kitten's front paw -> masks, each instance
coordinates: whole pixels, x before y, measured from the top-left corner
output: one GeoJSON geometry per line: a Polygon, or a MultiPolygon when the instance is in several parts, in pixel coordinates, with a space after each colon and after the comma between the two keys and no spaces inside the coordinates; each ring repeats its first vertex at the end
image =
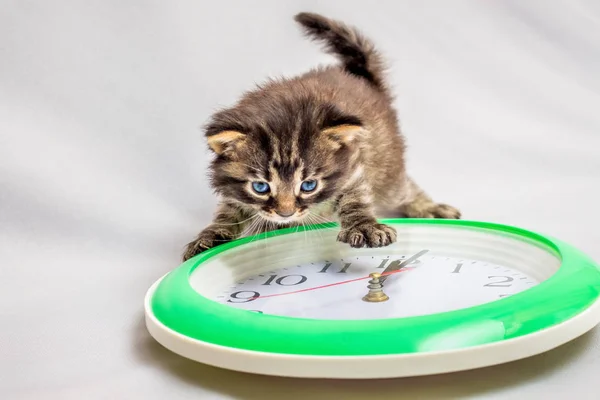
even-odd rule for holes
{"type": "Polygon", "coordinates": [[[371,247],[384,247],[396,241],[396,230],[389,226],[377,223],[365,223],[346,229],[342,229],[338,236],[338,241],[347,243],[352,247],[359,248],[364,246],[371,247]]]}
{"type": "Polygon", "coordinates": [[[191,258],[209,249],[230,241],[234,238],[221,233],[210,230],[206,230],[201,232],[196,239],[188,244],[185,251],[183,255],[183,261],[186,261],[191,258]]]}

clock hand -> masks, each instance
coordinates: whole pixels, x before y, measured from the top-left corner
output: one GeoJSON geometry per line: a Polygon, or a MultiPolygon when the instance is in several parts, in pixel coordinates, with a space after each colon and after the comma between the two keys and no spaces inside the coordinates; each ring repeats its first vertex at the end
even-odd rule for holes
{"type": "MultiPolygon", "coordinates": [[[[394,261],[381,273],[378,279],[380,284],[381,284],[391,275],[411,269],[413,268],[405,266],[429,251],[428,249],[425,249],[402,261],[394,261]]],[[[372,278],[371,273],[370,275],[329,284],[298,290],[287,292],[268,295],[262,295],[255,297],[256,299],[261,298],[276,297],[315,290],[349,283],[372,278]]]]}
{"type": "MultiPolygon", "coordinates": [[[[345,284],[362,280],[371,279],[371,273],[370,275],[364,276],[357,278],[347,280],[329,284],[322,285],[314,287],[287,292],[271,294],[269,295],[260,295],[253,298],[254,299],[266,298],[273,297],[277,297],[292,294],[310,291],[345,284]]],[[[406,267],[401,270],[388,271],[389,275],[407,271],[413,268],[409,267],[406,267]]]]}
{"type": "Polygon", "coordinates": [[[390,263],[386,269],[382,272],[379,278],[379,283],[383,284],[392,273],[399,270],[407,265],[411,262],[417,259],[429,251],[428,249],[424,249],[410,257],[406,259],[401,262],[398,260],[390,263]]]}
{"type": "Polygon", "coordinates": [[[383,302],[389,300],[389,296],[383,292],[383,284],[391,274],[406,270],[405,267],[407,265],[429,251],[430,250],[425,249],[402,261],[397,260],[393,262],[384,270],[382,274],[376,273],[371,273],[370,275],[371,279],[368,286],[369,291],[362,299],[363,301],[372,302],[383,302]]]}

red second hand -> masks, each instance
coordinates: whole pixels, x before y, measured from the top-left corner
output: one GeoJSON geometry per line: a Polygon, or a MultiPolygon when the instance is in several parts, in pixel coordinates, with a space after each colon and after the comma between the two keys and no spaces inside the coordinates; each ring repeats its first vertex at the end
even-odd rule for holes
{"type": "MultiPolygon", "coordinates": [[[[361,280],[369,279],[371,277],[369,276],[362,277],[348,280],[334,283],[315,287],[288,292],[261,296],[254,297],[254,299],[274,297],[292,294],[310,291],[318,289],[340,285],[361,280]]],[[[414,267],[404,267],[400,269],[383,274],[380,276],[385,276],[416,268],[414,267]]]]}

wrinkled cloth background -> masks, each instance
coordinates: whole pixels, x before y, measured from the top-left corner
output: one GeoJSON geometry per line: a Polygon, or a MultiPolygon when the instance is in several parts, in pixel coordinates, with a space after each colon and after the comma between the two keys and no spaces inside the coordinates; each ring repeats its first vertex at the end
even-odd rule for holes
{"type": "Polygon", "coordinates": [[[597,329],[560,348],[532,358],[495,367],[440,376],[365,382],[307,381],[248,375],[216,369],[186,360],[163,349],[145,332],[142,303],[146,289],[158,278],[178,265],[183,246],[210,220],[216,201],[207,184],[206,167],[209,157],[200,128],[214,109],[231,104],[241,92],[270,75],[291,75],[332,59],[302,37],[291,17],[298,11],[316,11],[357,25],[375,41],[388,58],[402,125],[409,144],[408,170],[437,200],[460,206],[465,218],[506,223],[559,237],[600,260],[600,3],[594,0],[560,1],[380,1],[376,7],[361,1],[87,1],[2,0],[0,12],[0,397],[4,399],[330,399],[415,399],[428,398],[537,399],[599,399],[600,335],[597,329]]]}

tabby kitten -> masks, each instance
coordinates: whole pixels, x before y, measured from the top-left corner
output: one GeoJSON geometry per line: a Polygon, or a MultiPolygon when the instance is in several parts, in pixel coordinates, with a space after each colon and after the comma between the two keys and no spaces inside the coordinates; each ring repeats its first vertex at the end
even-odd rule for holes
{"type": "Polygon", "coordinates": [[[287,79],[272,80],[243,95],[236,105],[213,115],[205,130],[208,144],[215,156],[210,167],[211,185],[221,199],[213,221],[188,245],[182,259],[186,260],[203,251],[241,236],[250,225],[267,230],[297,225],[316,213],[328,219],[338,218],[340,226],[338,240],[354,247],[385,247],[396,240],[396,230],[378,222],[376,216],[384,214],[400,217],[427,218],[460,218],[460,211],[448,205],[435,203],[406,175],[404,161],[405,144],[399,129],[393,97],[385,83],[383,61],[371,42],[354,28],[312,13],[300,13],[294,17],[308,36],[323,43],[326,51],[338,57],[340,65],[316,68],[300,76],[287,79]]]}

